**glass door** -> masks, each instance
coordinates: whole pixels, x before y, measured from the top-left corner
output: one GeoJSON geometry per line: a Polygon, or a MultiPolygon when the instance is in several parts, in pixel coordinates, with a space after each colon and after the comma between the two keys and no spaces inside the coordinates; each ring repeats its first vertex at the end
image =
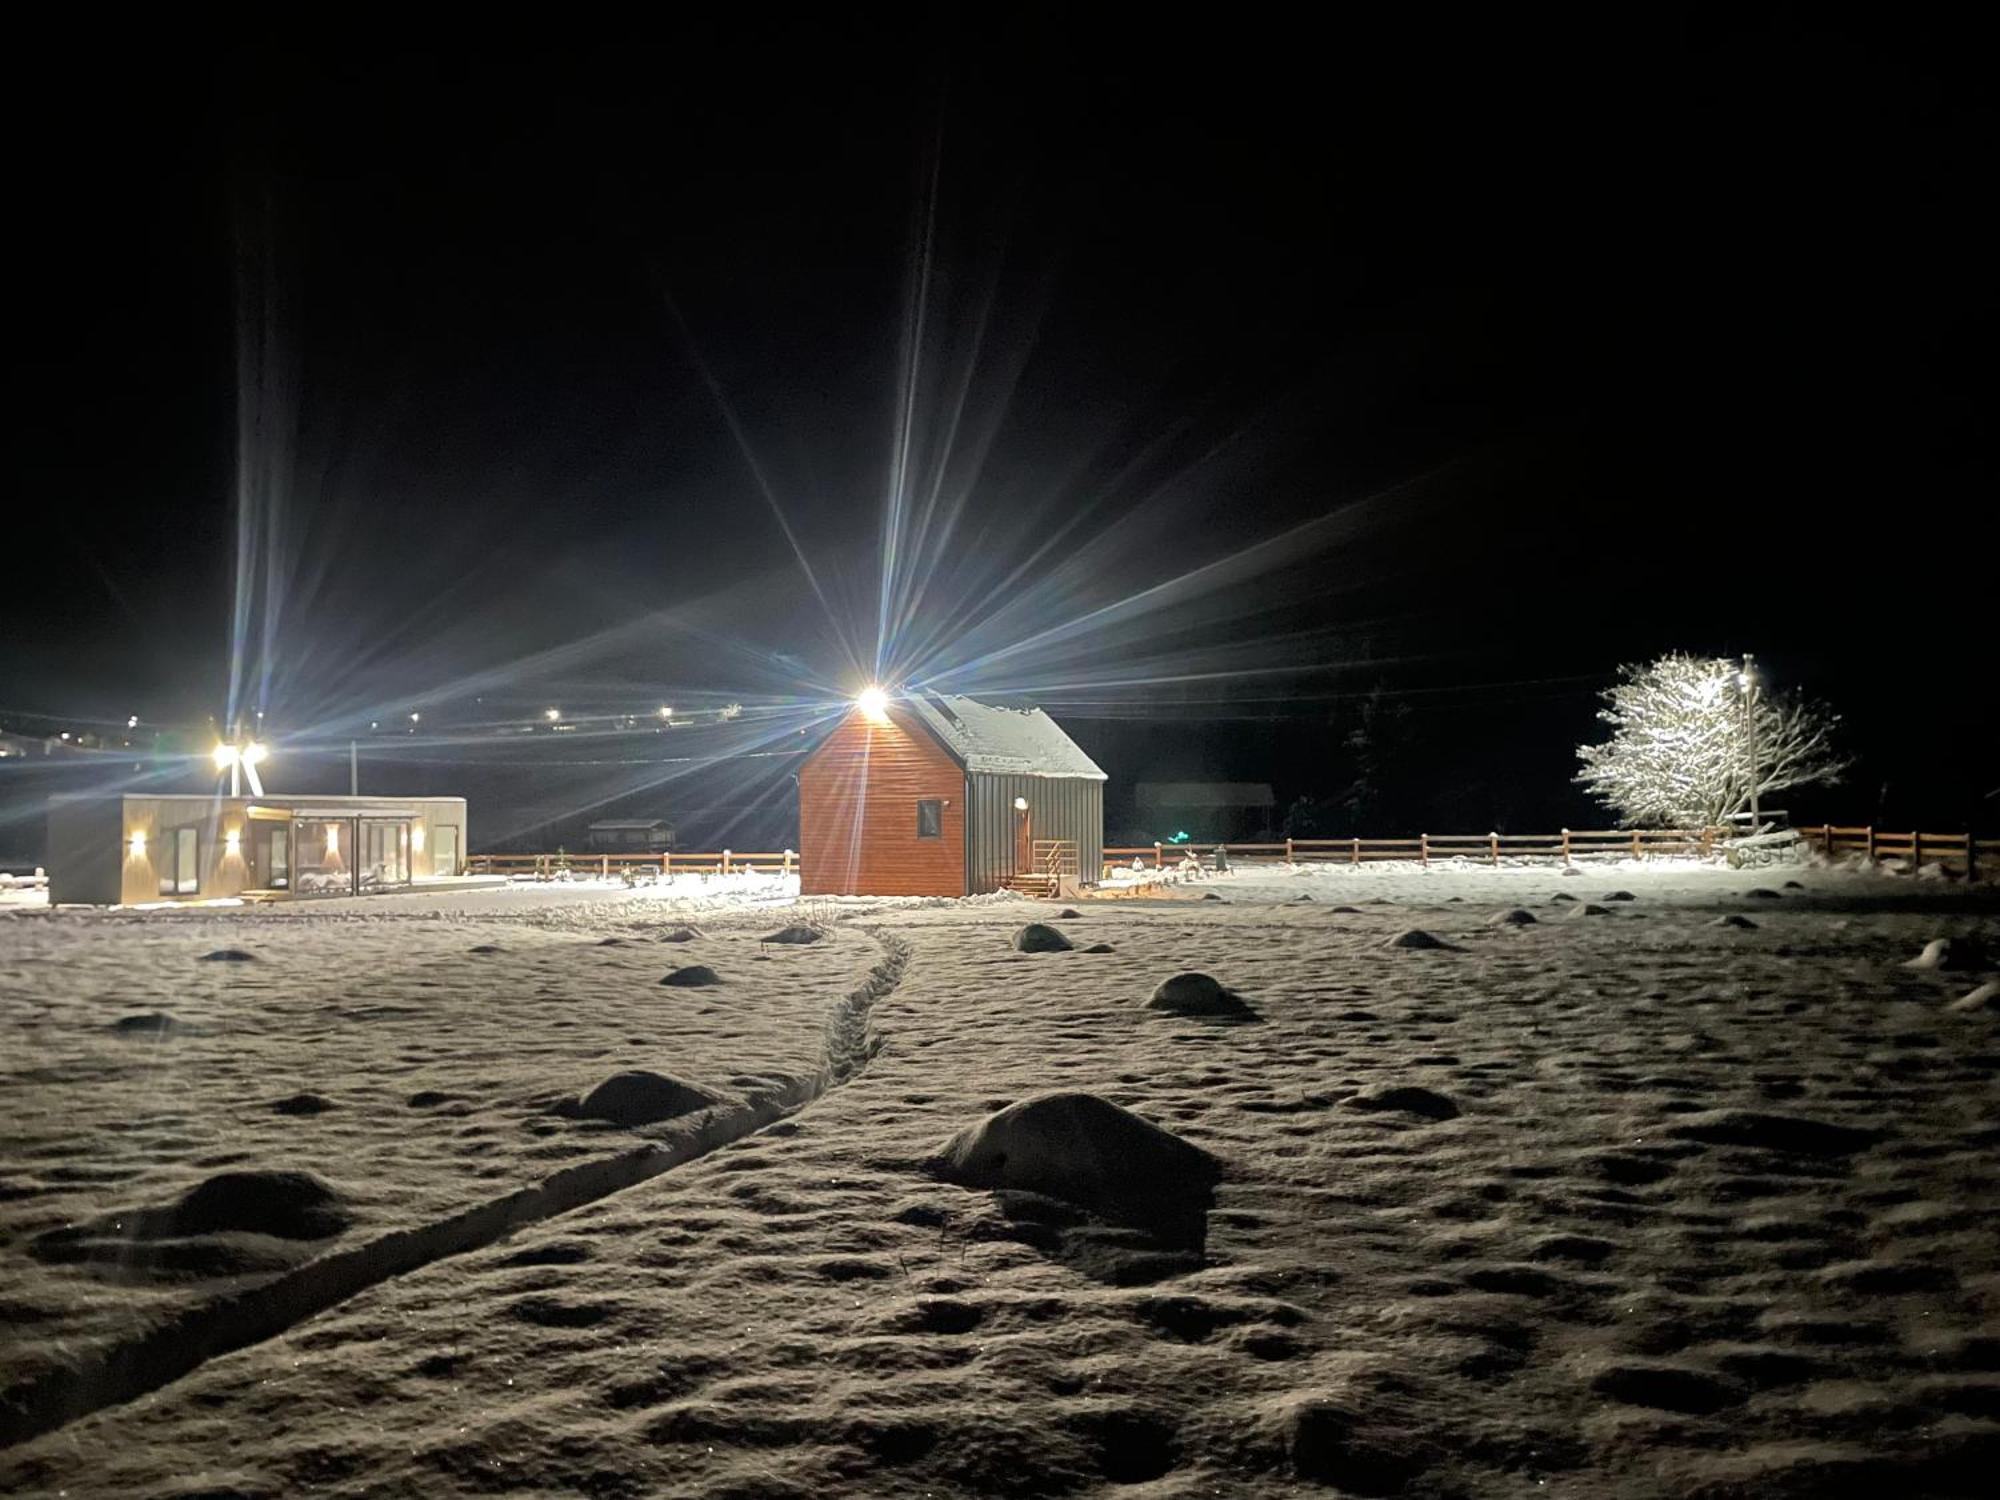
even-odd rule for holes
{"type": "Polygon", "coordinates": [[[354,880],[349,861],[354,823],[352,819],[298,819],[293,823],[290,858],[294,891],[306,894],[350,894],[354,889],[354,880]]]}
{"type": "Polygon", "coordinates": [[[454,876],[458,873],[459,859],[459,831],[456,825],[440,825],[431,830],[431,841],[433,874],[437,876],[454,876]]]}
{"type": "Polygon", "coordinates": [[[367,890],[408,884],[410,878],[409,841],[409,823],[402,820],[363,819],[360,825],[359,879],[361,888],[367,890]]]}
{"type": "Polygon", "coordinates": [[[264,889],[289,889],[291,881],[290,856],[290,838],[291,830],[289,825],[259,825],[256,848],[257,874],[264,889]]]}

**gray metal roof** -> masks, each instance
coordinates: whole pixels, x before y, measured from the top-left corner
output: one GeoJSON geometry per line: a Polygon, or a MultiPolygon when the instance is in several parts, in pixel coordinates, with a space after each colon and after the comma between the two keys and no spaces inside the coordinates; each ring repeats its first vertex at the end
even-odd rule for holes
{"type": "Polygon", "coordinates": [[[970,772],[1107,780],[1106,775],[1046,713],[1039,709],[1014,709],[982,703],[972,698],[914,691],[902,699],[970,772]]]}

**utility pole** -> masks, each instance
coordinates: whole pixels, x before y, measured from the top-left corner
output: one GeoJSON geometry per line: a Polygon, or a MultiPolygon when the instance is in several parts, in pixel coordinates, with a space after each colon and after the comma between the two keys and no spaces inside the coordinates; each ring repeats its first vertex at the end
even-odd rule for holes
{"type": "Polygon", "coordinates": [[[350,738],[350,795],[358,795],[358,749],[356,740],[350,738]]]}
{"type": "Polygon", "coordinates": [[[1749,767],[1749,796],[1751,820],[1750,832],[1754,835],[1760,826],[1758,753],[1756,707],[1756,680],[1754,672],[1754,656],[1745,653],[1740,679],[1745,704],[1746,726],[1746,744],[1749,767]]]}

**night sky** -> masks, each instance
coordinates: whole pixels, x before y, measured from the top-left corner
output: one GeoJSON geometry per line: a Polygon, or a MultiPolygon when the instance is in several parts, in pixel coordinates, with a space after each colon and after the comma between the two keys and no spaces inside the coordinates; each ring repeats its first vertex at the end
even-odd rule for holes
{"type": "Polygon", "coordinates": [[[1342,747],[1369,703],[1405,747],[1402,820],[1476,829],[1590,817],[1568,778],[1616,665],[1670,649],[1757,654],[1773,682],[1830,700],[1863,764],[1800,812],[1953,828],[1997,820],[1995,624],[1995,108],[1969,36],[1663,14],[1610,28],[1285,31],[1246,15],[1233,36],[1166,20],[1113,36],[995,13],[979,21],[779,22],[594,51],[394,51],[217,40],[39,69],[9,96],[14,434],[0,728],[199,722],[229,701],[241,415],[253,418],[244,492],[265,529],[240,698],[304,741],[413,706],[448,725],[534,712],[838,697],[871,673],[882,627],[882,530],[906,407],[907,524],[892,675],[1045,702],[1122,782],[1215,776],[1332,794],[1354,773],[1342,747]]]}

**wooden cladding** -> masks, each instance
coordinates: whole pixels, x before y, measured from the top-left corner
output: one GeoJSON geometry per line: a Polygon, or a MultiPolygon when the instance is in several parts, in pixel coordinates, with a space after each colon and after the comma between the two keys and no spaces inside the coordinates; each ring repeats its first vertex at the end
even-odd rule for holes
{"type": "Polygon", "coordinates": [[[859,710],[850,714],[799,770],[801,894],[962,895],[966,893],[966,774],[939,742],[904,712],[891,707],[887,723],[873,723],[859,710]],[[938,802],[938,836],[918,838],[919,802],[938,802]]]}

